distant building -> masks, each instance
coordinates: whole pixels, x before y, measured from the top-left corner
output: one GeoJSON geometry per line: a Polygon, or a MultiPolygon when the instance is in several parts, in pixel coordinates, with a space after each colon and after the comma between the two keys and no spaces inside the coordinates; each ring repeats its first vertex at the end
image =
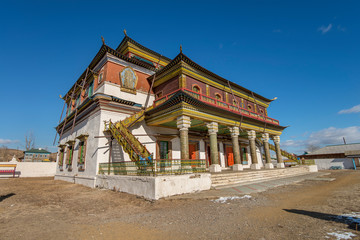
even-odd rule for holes
{"type": "Polygon", "coordinates": [[[43,149],[39,148],[40,149],[34,149],[34,148],[27,151],[24,151],[24,157],[23,161],[26,162],[36,162],[49,161],[50,152],[47,151],[43,149]]]}
{"type": "Polygon", "coordinates": [[[319,170],[323,169],[334,169],[338,168],[345,169],[352,169],[360,167],[359,161],[360,151],[360,143],[355,143],[353,144],[330,145],[310,153],[299,156],[301,160],[302,159],[311,159],[315,160],[315,164],[317,165],[319,170]]]}

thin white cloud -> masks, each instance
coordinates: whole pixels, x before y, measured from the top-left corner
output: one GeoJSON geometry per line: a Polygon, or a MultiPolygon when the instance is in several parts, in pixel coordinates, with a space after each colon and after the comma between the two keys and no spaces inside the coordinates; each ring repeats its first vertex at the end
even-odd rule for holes
{"type": "Polygon", "coordinates": [[[338,25],[337,28],[338,32],[339,31],[345,32],[346,30],[346,28],[345,28],[340,25],[338,25]]]}
{"type": "Polygon", "coordinates": [[[353,126],[351,127],[343,128],[339,128],[331,127],[314,132],[310,133],[307,138],[308,139],[302,140],[288,140],[281,142],[281,146],[286,150],[301,153],[307,150],[311,146],[317,146],[322,147],[328,145],[342,144],[344,137],[347,143],[356,143],[360,142],[360,126],[353,126]]]}
{"type": "Polygon", "coordinates": [[[318,28],[318,32],[319,31],[323,34],[325,34],[331,30],[332,28],[332,24],[327,25],[329,26],[322,26],[318,28]]]}
{"type": "Polygon", "coordinates": [[[311,133],[308,139],[306,140],[307,144],[312,145],[319,145],[323,146],[324,145],[339,144],[343,143],[343,137],[345,138],[348,143],[356,142],[360,142],[360,126],[351,126],[353,127],[341,128],[329,127],[329,128],[321,130],[317,132],[311,133]]]}
{"type": "Polygon", "coordinates": [[[7,144],[18,143],[19,141],[20,140],[16,140],[4,139],[0,139],[0,144],[7,145],[7,144]]]}
{"type": "Polygon", "coordinates": [[[338,112],[338,114],[346,114],[355,113],[359,113],[360,111],[360,104],[358,105],[357,105],[349,109],[344,109],[338,112]]]}

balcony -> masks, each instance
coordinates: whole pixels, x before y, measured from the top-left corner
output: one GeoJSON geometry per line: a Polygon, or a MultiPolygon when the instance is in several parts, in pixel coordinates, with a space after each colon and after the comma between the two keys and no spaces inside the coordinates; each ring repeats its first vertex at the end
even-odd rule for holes
{"type": "Polygon", "coordinates": [[[268,117],[264,115],[259,115],[259,114],[244,108],[236,106],[214,98],[205,95],[188,89],[182,88],[166,95],[155,100],[153,105],[154,109],[155,107],[160,105],[169,99],[178,92],[181,91],[186,93],[194,98],[211,106],[217,107],[218,108],[225,109],[231,112],[232,112],[254,119],[269,123],[276,125],[279,125],[279,121],[275,119],[268,117]]]}

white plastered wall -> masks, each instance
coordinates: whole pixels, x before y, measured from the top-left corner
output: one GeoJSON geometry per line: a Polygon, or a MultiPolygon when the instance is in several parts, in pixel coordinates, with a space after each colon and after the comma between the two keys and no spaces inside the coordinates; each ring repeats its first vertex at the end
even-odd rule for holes
{"type": "MultiPolygon", "coordinates": [[[[120,90],[120,89],[119,85],[105,81],[100,84],[100,85],[95,92],[96,93],[102,93],[107,95],[114,96],[118,98],[134,102],[143,106],[145,105],[146,100],[149,94],[139,91],[135,94],[125,92],[120,90]]],[[[153,94],[151,94],[150,93],[148,106],[152,105],[153,102],[155,98],[153,94]]]]}
{"type": "Polygon", "coordinates": [[[69,171],[66,165],[66,160],[69,153],[65,147],[63,166],[63,170],[61,172],[58,164],[59,158],[59,151],[57,158],[57,166],[56,171],[55,180],[64,180],[72,182],[76,182],[81,181],[85,185],[93,187],[95,183],[95,179],[97,171],[97,157],[99,150],[99,139],[94,137],[100,135],[100,127],[102,124],[100,115],[100,111],[96,111],[98,112],[93,113],[87,118],[83,120],[76,123],[73,133],[71,135],[71,128],[64,132],[62,137],[59,143],[65,145],[70,139],[75,141],[73,152],[72,165],[72,169],[73,170],[69,171]],[[79,140],[75,138],[83,134],[88,136],[86,144],[85,165],[85,171],[79,171],[78,168],[79,140]],[[75,175],[78,179],[78,181],[75,180],[75,175]]]}

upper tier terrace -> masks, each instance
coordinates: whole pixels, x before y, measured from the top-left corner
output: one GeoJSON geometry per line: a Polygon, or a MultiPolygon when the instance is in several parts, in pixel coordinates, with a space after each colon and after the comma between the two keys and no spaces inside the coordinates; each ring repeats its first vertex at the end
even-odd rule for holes
{"type": "Polygon", "coordinates": [[[154,108],[160,105],[165,102],[172,97],[172,96],[181,91],[185,93],[186,93],[194,98],[211,106],[219,108],[224,109],[231,112],[254,119],[268,123],[276,125],[279,125],[279,120],[274,119],[266,116],[265,114],[261,115],[253,111],[222,101],[191,90],[184,88],[180,88],[166,95],[159,98],[154,101],[153,108],[154,108]]]}

